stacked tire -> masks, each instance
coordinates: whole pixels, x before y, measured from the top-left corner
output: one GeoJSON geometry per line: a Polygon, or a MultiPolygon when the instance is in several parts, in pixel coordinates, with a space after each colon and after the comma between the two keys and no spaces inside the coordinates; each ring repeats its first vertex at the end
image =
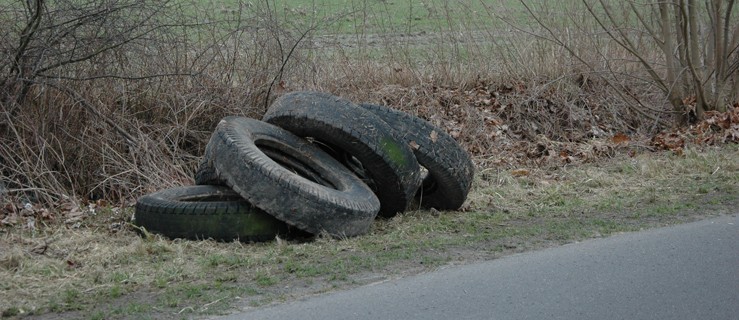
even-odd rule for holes
{"type": "Polygon", "coordinates": [[[347,100],[322,92],[292,92],[279,97],[266,112],[262,120],[239,117],[226,117],[219,122],[206,147],[203,158],[195,175],[196,186],[183,187],[159,191],[139,198],[136,207],[135,222],[148,230],[174,238],[256,241],[268,240],[295,229],[312,234],[325,234],[339,238],[357,236],[367,232],[376,216],[391,217],[408,209],[416,201],[421,207],[448,210],[459,209],[467,197],[474,172],[474,166],[467,152],[450,136],[432,124],[412,115],[383,106],[364,104],[357,105],[347,100]]]}

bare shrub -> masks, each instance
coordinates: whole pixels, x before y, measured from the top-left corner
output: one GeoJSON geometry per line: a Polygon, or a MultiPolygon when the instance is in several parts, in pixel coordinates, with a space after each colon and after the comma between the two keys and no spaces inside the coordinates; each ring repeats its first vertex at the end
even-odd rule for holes
{"type": "Polygon", "coordinates": [[[0,179],[11,196],[32,202],[54,203],[101,198],[125,202],[138,195],[168,186],[188,183],[207,139],[220,118],[229,113],[260,117],[271,97],[281,89],[282,76],[292,67],[293,49],[312,28],[296,31],[276,20],[273,7],[239,4],[227,13],[198,10],[199,2],[131,0],[47,1],[5,1],[0,7],[4,36],[0,49],[0,179]]]}
{"type": "MultiPolygon", "coordinates": [[[[626,47],[620,45],[593,20],[585,7],[564,12],[545,1],[532,13],[548,13],[539,26],[531,27],[531,13],[520,7],[517,12],[500,2],[437,1],[413,6],[398,24],[396,8],[389,2],[354,0],[330,15],[318,2],[293,8],[287,2],[278,8],[272,0],[218,5],[193,1],[111,0],[5,1],[0,6],[0,23],[9,27],[0,29],[0,173],[5,195],[47,203],[88,198],[127,202],[137,196],[164,187],[191,183],[191,174],[216,123],[225,115],[241,115],[260,118],[272,99],[286,90],[323,90],[359,102],[382,103],[420,116],[448,130],[484,163],[493,163],[506,152],[514,158],[559,154],[548,146],[589,141],[622,132],[654,131],[666,125],[673,111],[663,92],[626,47]]],[[[635,43],[644,57],[658,68],[664,59],[651,37],[643,36],[635,43]]]]}
{"type": "MultiPolygon", "coordinates": [[[[358,40],[336,40],[350,45],[329,47],[334,64],[313,61],[322,81],[311,85],[352,99],[388,105],[421,116],[448,130],[478,157],[482,158],[516,150],[507,147],[524,142],[535,146],[543,139],[557,141],[583,143],[590,139],[607,137],[618,132],[631,133],[658,129],[664,115],[663,110],[642,112],[618,98],[617,91],[574,58],[562,47],[536,37],[533,32],[524,33],[501,21],[518,19],[526,12],[515,12],[503,6],[487,5],[481,11],[473,12],[468,2],[447,1],[434,15],[444,17],[444,21],[423,32],[411,28],[400,36],[392,27],[380,35],[371,33],[378,28],[370,19],[360,26],[358,40]],[[457,19],[463,11],[470,19],[457,19]]],[[[602,57],[594,48],[602,45],[585,40],[574,30],[559,26],[556,30],[580,54],[595,61],[602,57]]],[[[646,104],[661,103],[659,95],[655,95],[648,86],[632,83],[629,87],[632,94],[646,104]]],[[[639,68],[636,64],[618,64],[619,70],[629,74],[639,68]]],[[[628,52],[615,46],[606,47],[613,56],[625,57],[628,52]]],[[[546,9],[559,14],[572,13],[552,7],[546,9]]],[[[586,18],[583,10],[579,19],[586,18]]],[[[407,25],[414,25],[410,18],[407,25]]],[[[375,13],[370,16],[383,16],[375,13]]]]}
{"type": "Polygon", "coordinates": [[[726,111],[728,106],[739,100],[739,25],[731,16],[736,14],[735,1],[710,1],[703,6],[696,1],[617,2],[600,0],[594,1],[582,0],[581,5],[570,9],[573,14],[554,20],[547,15],[548,10],[529,1],[521,0],[530,18],[536,21],[542,32],[530,32],[561,47],[594,75],[604,80],[634,111],[658,121],[660,112],[674,115],[675,124],[684,124],[690,120],[689,115],[694,115],[694,119],[702,119],[706,110],[726,111]],[[635,85],[649,86],[662,93],[672,112],[663,111],[660,105],[655,108],[631,91],[635,85]],[[562,29],[575,31],[580,38],[574,44],[562,33],[562,29]],[[579,50],[577,44],[592,43],[593,56],[579,50]],[[614,55],[613,47],[618,49],[614,55]]]}

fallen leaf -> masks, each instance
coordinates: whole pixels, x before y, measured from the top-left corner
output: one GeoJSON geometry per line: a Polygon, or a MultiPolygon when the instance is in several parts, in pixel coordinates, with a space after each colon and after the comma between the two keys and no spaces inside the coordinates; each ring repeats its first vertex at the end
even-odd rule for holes
{"type": "Polygon", "coordinates": [[[714,125],[721,129],[729,129],[731,125],[731,118],[729,112],[721,113],[717,111],[706,111],[705,116],[705,123],[709,125],[714,125]]]}
{"type": "Polygon", "coordinates": [[[727,130],[724,138],[725,141],[738,142],[739,142],[739,124],[733,124],[731,128],[727,130]]]}
{"type": "Polygon", "coordinates": [[[437,142],[438,138],[438,133],[436,131],[432,131],[429,136],[432,142],[435,143],[437,142]]]}
{"type": "MultiPolygon", "coordinates": [[[[484,119],[486,125],[493,126],[501,126],[502,124],[502,121],[492,116],[485,116],[484,119]]],[[[507,127],[508,126],[504,125],[503,126],[507,127]]]]}
{"type": "Polygon", "coordinates": [[[511,173],[514,177],[518,177],[527,176],[530,174],[530,171],[526,169],[516,169],[511,172],[511,173]]]}
{"type": "Polygon", "coordinates": [[[680,154],[682,151],[682,149],[685,143],[684,139],[676,133],[661,133],[657,135],[652,139],[652,144],[659,149],[675,151],[680,148],[680,154]]]}
{"type": "Polygon", "coordinates": [[[739,102],[736,102],[730,109],[730,111],[728,111],[730,114],[730,118],[732,123],[737,124],[739,124],[739,102]]]}
{"type": "Polygon", "coordinates": [[[681,147],[677,147],[679,148],[671,149],[671,150],[674,154],[678,156],[682,156],[683,154],[683,148],[681,147]]]}
{"type": "Polygon", "coordinates": [[[43,208],[39,210],[39,215],[42,219],[47,220],[52,220],[54,219],[54,215],[53,212],[45,208],[43,208]]]}
{"type": "Polygon", "coordinates": [[[630,138],[626,135],[622,133],[616,133],[611,139],[611,141],[615,144],[625,144],[629,142],[630,140],[630,138]]]}
{"type": "Polygon", "coordinates": [[[409,144],[409,145],[413,150],[417,150],[421,147],[414,141],[410,141],[409,144]]]}
{"type": "Polygon", "coordinates": [[[571,156],[567,150],[561,150],[559,154],[560,159],[565,162],[568,163],[572,162],[574,159],[575,158],[571,156]]]}

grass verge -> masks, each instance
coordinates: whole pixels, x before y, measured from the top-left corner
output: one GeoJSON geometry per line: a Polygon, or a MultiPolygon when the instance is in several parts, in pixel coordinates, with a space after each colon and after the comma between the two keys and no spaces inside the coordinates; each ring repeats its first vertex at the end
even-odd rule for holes
{"type": "Polygon", "coordinates": [[[717,214],[734,214],[738,205],[739,149],[735,143],[721,146],[685,150],[682,155],[665,152],[624,155],[587,164],[501,170],[493,168],[480,170],[464,212],[411,211],[391,219],[376,221],[369,235],[343,240],[319,238],[308,241],[276,240],[257,244],[170,240],[155,236],[141,237],[120,222],[131,215],[131,209],[98,208],[76,223],[26,224],[25,228],[0,229],[0,287],[6,298],[0,300],[0,311],[3,317],[25,316],[42,319],[88,318],[93,319],[166,319],[197,318],[294,299],[302,296],[351,287],[432,270],[442,266],[492,259],[508,254],[618,233],[689,221],[717,214]]]}

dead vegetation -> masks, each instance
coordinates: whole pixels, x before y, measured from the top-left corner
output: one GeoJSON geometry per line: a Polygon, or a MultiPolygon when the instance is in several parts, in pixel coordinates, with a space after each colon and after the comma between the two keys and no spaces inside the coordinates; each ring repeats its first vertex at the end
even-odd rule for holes
{"type": "MultiPolygon", "coordinates": [[[[14,299],[1,305],[9,315],[27,313],[26,306],[40,313],[90,310],[90,297],[99,296],[130,307],[121,297],[159,293],[157,308],[167,308],[166,315],[203,311],[247,295],[257,305],[280,297],[275,284],[297,279],[305,282],[306,292],[329,290],[337,282],[352,283],[351,272],[380,273],[384,278],[399,262],[416,271],[426,268],[413,263],[420,259],[432,266],[450,262],[449,248],[471,251],[484,247],[496,248],[477,259],[525,249],[519,239],[532,236],[533,242],[564,241],[641,227],[640,214],[661,223],[670,220],[651,211],[686,209],[668,207],[674,195],[711,195],[694,199],[699,204],[736,202],[736,163],[730,163],[736,151],[710,159],[694,153],[696,149],[739,143],[739,103],[727,104],[726,111],[709,111],[678,127],[671,122],[676,112],[660,88],[647,84],[645,71],[624,50],[603,39],[579,42],[567,29],[559,30],[586,62],[609,63],[608,83],[600,74],[605,70],[592,68],[568,56],[567,50],[527,31],[509,36],[477,25],[423,34],[424,41],[410,41],[407,37],[375,35],[376,43],[328,41],[321,34],[321,47],[311,42],[338,17],[292,21],[278,20],[278,8],[243,5],[223,15],[184,11],[172,2],[165,13],[170,28],[147,31],[135,39],[100,39],[88,30],[77,30],[66,35],[49,31],[64,16],[83,22],[103,12],[90,10],[96,2],[57,1],[69,5],[84,3],[83,10],[57,11],[46,1],[48,15],[39,17],[19,2],[0,3],[0,18],[13,28],[6,29],[0,52],[0,246],[5,249],[0,260],[1,290],[14,293],[14,299]],[[451,133],[473,156],[480,173],[464,216],[455,213],[417,212],[379,223],[369,238],[337,243],[323,238],[312,244],[294,244],[281,239],[266,245],[176,241],[138,236],[129,226],[131,207],[137,197],[166,187],[189,184],[204,147],[217,121],[227,114],[260,118],[270,101],[287,90],[323,90],[355,101],[385,104],[422,117],[451,133]],[[85,44],[116,47],[55,68],[39,67],[39,57],[52,48],[60,60],[71,42],[84,38],[85,44]],[[684,166],[699,171],[692,176],[671,178],[683,171],[665,171],[640,187],[633,186],[634,180],[613,181],[604,177],[625,173],[647,175],[678,160],[697,159],[684,166]],[[611,158],[624,162],[616,168],[598,169],[611,158]],[[646,107],[637,109],[623,100],[624,93],[646,107]],[[573,212],[591,201],[598,202],[576,217],[573,212]],[[222,275],[203,284],[197,279],[217,273],[222,275]],[[44,37],[30,37],[27,28],[39,30],[44,37]],[[228,288],[209,295],[214,284],[228,288]],[[583,167],[583,177],[566,171],[583,167]],[[656,165],[642,158],[655,155],[656,165]],[[27,303],[28,297],[39,297],[39,301],[27,303]],[[607,61],[597,52],[609,52],[607,61]]],[[[695,95],[685,94],[682,113],[690,114],[697,102],[695,95]]],[[[101,318],[122,317],[107,309],[101,318]]],[[[150,1],[131,0],[124,3],[153,5],[150,1]]]]}
{"type": "MultiPolygon", "coordinates": [[[[477,25],[464,26],[475,29],[450,33],[442,25],[438,36],[424,32],[427,46],[394,37],[381,46],[347,47],[341,42],[315,49],[312,40],[319,30],[340,18],[280,20],[277,7],[257,5],[239,6],[236,13],[226,15],[190,12],[174,2],[154,5],[144,0],[117,2],[49,2],[38,0],[25,7],[10,3],[0,6],[0,17],[16,20],[3,43],[2,94],[0,101],[0,168],[4,204],[14,206],[43,206],[53,211],[103,200],[116,205],[130,204],[137,196],[164,187],[191,183],[191,176],[205,142],[216,122],[225,115],[236,114],[259,118],[273,97],[288,90],[324,90],[356,101],[386,104],[422,117],[444,128],[463,143],[483,167],[521,162],[541,162],[545,158],[583,161],[612,153],[597,146],[598,141],[624,135],[635,141],[649,141],[675,114],[658,88],[637,81],[633,87],[626,84],[644,69],[631,62],[613,68],[607,79],[588,66],[601,48],[577,59],[565,58],[568,51],[587,53],[587,47],[566,48],[525,33],[500,38],[477,25]],[[649,108],[637,109],[620,98],[625,92],[649,108]],[[53,26],[66,20],[76,22],[55,33],[53,26]],[[102,28],[103,33],[90,33],[89,27],[102,28]],[[619,86],[609,85],[620,73],[619,86]]],[[[628,60],[629,50],[612,50],[608,52],[628,60]]],[[[699,102],[686,96],[688,107],[699,102]]],[[[488,11],[490,19],[500,17],[488,11]]]]}
{"type": "Polygon", "coordinates": [[[708,215],[733,213],[739,200],[736,196],[739,167],[736,145],[706,146],[687,144],[681,155],[670,152],[643,152],[631,156],[620,151],[633,150],[620,138],[606,143],[616,150],[612,159],[599,158],[580,165],[563,165],[559,158],[550,166],[521,166],[512,171],[500,165],[481,169],[475,180],[474,189],[462,212],[411,211],[391,219],[378,219],[367,236],[340,240],[320,237],[307,242],[284,238],[260,243],[171,240],[152,234],[141,236],[126,224],[132,210],[121,210],[102,204],[73,209],[74,218],[59,216],[44,219],[41,208],[24,208],[14,227],[5,226],[0,236],[0,261],[0,290],[12,293],[0,301],[0,310],[6,316],[22,315],[32,319],[125,319],[143,317],[162,319],[200,318],[238,308],[255,307],[431,270],[442,265],[467,263],[513,253],[622,232],[693,220],[708,215]]]}
{"type": "MultiPolygon", "coordinates": [[[[341,42],[315,49],[310,40],[320,25],[277,21],[273,7],[240,7],[241,12],[224,17],[192,14],[169,2],[152,14],[139,15],[122,26],[99,21],[108,15],[115,21],[134,9],[143,12],[152,4],[143,0],[129,0],[128,4],[102,2],[108,11],[92,10],[92,3],[61,2],[53,4],[40,0],[23,9],[7,3],[0,8],[3,17],[20,19],[4,44],[0,130],[0,181],[2,202],[0,220],[3,226],[20,226],[35,223],[74,222],[88,206],[129,206],[141,195],[161,188],[192,183],[192,173],[213,127],[225,115],[236,114],[259,118],[273,97],[289,90],[324,90],[357,101],[389,105],[422,117],[446,130],[466,147],[480,168],[516,168],[584,163],[626,152],[630,154],[665,149],[680,153],[685,143],[709,144],[734,143],[739,139],[737,103],[723,112],[706,110],[703,119],[682,127],[664,127],[674,113],[655,87],[623,87],[629,95],[652,106],[638,112],[619,97],[625,93],[608,84],[618,75],[632,73],[617,82],[624,84],[642,69],[630,62],[605,78],[588,71],[588,64],[562,58],[567,50],[523,33],[516,38],[490,36],[488,43],[480,39],[479,29],[462,34],[448,46],[450,33],[424,34],[425,40],[438,45],[435,50],[394,37],[384,43],[385,52],[378,58],[371,58],[365,50],[353,51],[341,42]],[[52,26],[65,18],[78,22],[61,33],[53,33],[52,26]],[[86,24],[111,29],[104,37],[87,32],[86,24]],[[141,24],[166,25],[164,29],[141,29],[141,24]],[[138,30],[138,35],[121,38],[125,30],[138,30]],[[89,44],[81,53],[66,47],[89,44]],[[469,53],[467,59],[459,53],[462,45],[469,53]],[[490,53],[489,61],[475,58],[490,53]],[[53,49],[54,55],[42,54],[53,49]]],[[[686,97],[687,112],[699,101],[686,97]]]]}
{"type": "MultiPolygon", "coordinates": [[[[169,2],[144,15],[151,3],[141,0],[101,3],[108,11],[93,10],[93,3],[58,2],[53,4],[40,0],[25,8],[6,3],[0,9],[1,17],[20,19],[4,44],[0,130],[0,182],[2,202],[0,220],[4,227],[28,224],[20,217],[35,217],[34,221],[54,223],[74,221],[87,206],[129,206],[141,195],[161,188],[192,183],[192,173],[213,127],[222,116],[235,114],[260,118],[270,100],[285,91],[310,89],[327,91],[356,101],[384,104],[420,116],[446,130],[466,147],[480,168],[513,168],[584,163],[626,152],[630,154],[665,149],[680,152],[685,143],[712,144],[737,142],[737,103],[725,112],[707,111],[702,119],[681,127],[664,126],[675,114],[657,87],[626,85],[644,70],[632,62],[613,68],[607,79],[589,68],[588,42],[551,45],[527,32],[504,38],[477,28],[454,37],[448,32],[422,35],[434,49],[393,35],[363,49],[360,42],[337,42],[316,49],[310,41],[322,25],[312,21],[278,21],[274,7],[241,6],[238,13],[224,16],[188,12],[169,2]],[[621,99],[624,92],[650,108],[638,110],[621,99]],[[50,28],[63,19],[77,22],[58,34],[50,28]],[[101,37],[84,29],[87,24],[111,30],[101,37]],[[106,16],[129,23],[121,25],[102,23],[106,16]],[[568,51],[583,54],[576,59],[563,59],[568,51]],[[120,16],[140,11],[133,21],[120,16]],[[81,53],[67,47],[87,45],[81,53]],[[138,32],[121,39],[125,30],[138,32]],[[141,29],[142,24],[164,27],[141,29]]],[[[628,57],[633,50],[612,50],[607,54],[628,57]]],[[[699,101],[686,97],[687,113],[699,101]]]]}

